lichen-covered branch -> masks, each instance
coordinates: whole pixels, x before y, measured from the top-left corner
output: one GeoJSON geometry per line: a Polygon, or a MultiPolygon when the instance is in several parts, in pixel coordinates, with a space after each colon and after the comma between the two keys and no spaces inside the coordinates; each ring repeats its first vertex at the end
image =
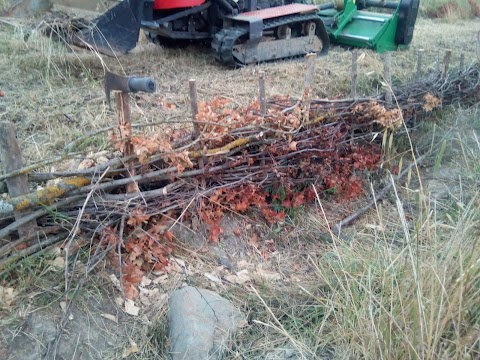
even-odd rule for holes
{"type": "Polygon", "coordinates": [[[83,177],[71,177],[63,180],[55,184],[46,187],[36,192],[20,196],[6,200],[0,200],[0,216],[8,216],[17,211],[24,211],[39,205],[51,205],[56,200],[60,198],[67,193],[75,189],[79,189],[91,183],[89,178],[83,177]]]}

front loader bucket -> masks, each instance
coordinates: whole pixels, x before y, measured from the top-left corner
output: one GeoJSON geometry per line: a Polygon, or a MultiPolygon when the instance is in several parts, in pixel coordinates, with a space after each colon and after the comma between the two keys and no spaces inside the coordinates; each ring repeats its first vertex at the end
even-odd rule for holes
{"type": "Polygon", "coordinates": [[[73,36],[72,43],[77,46],[87,48],[92,48],[103,54],[110,56],[116,56],[125,54],[136,46],[139,36],[142,5],[144,0],[125,0],[110,9],[105,13],[92,21],[92,26],[79,32],[73,36]]]}

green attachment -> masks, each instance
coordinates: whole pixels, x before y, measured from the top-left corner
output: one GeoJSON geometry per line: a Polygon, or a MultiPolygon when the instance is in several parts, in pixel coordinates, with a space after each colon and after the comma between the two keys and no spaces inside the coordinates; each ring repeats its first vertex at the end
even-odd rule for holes
{"type": "Polygon", "coordinates": [[[399,5],[396,9],[391,9],[390,13],[382,12],[382,13],[364,10],[359,10],[356,2],[352,0],[345,0],[343,10],[339,11],[332,9],[318,11],[324,21],[332,43],[361,48],[369,48],[381,53],[388,51],[395,51],[400,47],[396,42],[396,37],[398,22],[399,5]]]}

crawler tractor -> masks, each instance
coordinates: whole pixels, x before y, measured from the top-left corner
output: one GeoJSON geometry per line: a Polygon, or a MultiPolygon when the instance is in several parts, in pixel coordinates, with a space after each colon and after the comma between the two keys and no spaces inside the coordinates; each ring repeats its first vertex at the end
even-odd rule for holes
{"type": "Polygon", "coordinates": [[[150,40],[161,45],[175,46],[187,42],[203,42],[211,44],[214,57],[223,64],[233,67],[300,56],[313,52],[323,55],[327,54],[331,42],[351,47],[371,48],[379,52],[394,51],[411,43],[420,0],[401,0],[397,2],[374,0],[345,0],[339,4],[329,3],[317,5],[304,3],[309,0],[294,1],[288,0],[124,0],[93,21],[93,26],[78,33],[73,40],[76,45],[93,48],[102,53],[109,55],[125,54],[136,46],[141,29],[150,40]]]}

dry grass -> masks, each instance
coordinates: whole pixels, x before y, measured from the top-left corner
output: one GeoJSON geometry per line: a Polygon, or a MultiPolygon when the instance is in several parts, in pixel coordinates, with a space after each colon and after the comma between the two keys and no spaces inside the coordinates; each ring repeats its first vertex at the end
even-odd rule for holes
{"type": "Polygon", "coordinates": [[[441,18],[449,20],[453,20],[474,18],[480,16],[480,6],[476,0],[422,0],[420,3],[420,14],[430,18],[441,18]]]}
{"type": "MultiPolygon", "coordinates": [[[[388,199],[349,232],[349,242],[338,242],[329,235],[323,217],[317,212],[299,215],[285,246],[265,265],[282,275],[282,282],[255,283],[253,287],[231,286],[222,290],[222,294],[237,303],[249,316],[250,324],[231,340],[232,349],[227,358],[264,359],[272,354],[271,349],[282,346],[311,359],[326,358],[462,358],[478,356],[479,316],[475,301],[478,297],[479,270],[478,219],[480,170],[478,163],[479,106],[434,125],[424,125],[427,135],[414,139],[415,144],[442,146],[445,141],[450,152],[431,158],[430,167],[440,164],[440,169],[455,169],[461,176],[453,190],[439,200],[426,182],[422,188],[413,180],[408,184],[397,184],[398,197],[388,199]]],[[[15,122],[27,161],[36,161],[60,152],[65,144],[87,131],[112,125],[117,120],[105,103],[102,81],[105,68],[122,73],[154,76],[158,83],[158,92],[153,95],[135,95],[134,122],[154,122],[174,116],[189,120],[188,78],[197,78],[200,99],[226,96],[243,105],[249,103],[257,94],[258,70],[266,72],[268,95],[285,94],[300,96],[303,89],[304,63],[291,61],[233,70],[223,68],[215,64],[208,49],[194,46],[179,50],[165,49],[149,44],[143,44],[130,55],[118,59],[100,58],[83,50],[66,48],[34,33],[24,42],[28,28],[13,28],[0,24],[0,89],[7,95],[0,99],[0,117],[15,122]],[[176,104],[175,110],[168,110],[161,105],[162,101],[176,104]]],[[[425,48],[425,68],[436,68],[437,53],[447,48],[454,49],[453,66],[458,64],[459,53],[464,51],[468,63],[477,59],[475,40],[480,24],[474,21],[450,22],[419,20],[411,49],[393,54],[394,82],[401,82],[414,75],[416,49],[425,48]]],[[[349,95],[351,52],[333,46],[329,55],[318,60],[314,83],[316,96],[333,98],[349,95]]],[[[166,324],[164,307],[158,310],[155,327],[129,327],[129,335],[147,340],[133,359],[165,358],[166,324]]],[[[360,65],[359,94],[381,90],[383,66],[379,55],[364,50],[365,56],[360,65]]],[[[24,287],[29,288],[44,268],[26,266],[24,287]]],[[[330,217],[342,217],[348,209],[339,210],[337,204],[322,203],[330,217]]],[[[81,144],[80,151],[98,150],[107,145],[105,139],[100,138],[94,143],[81,144]]],[[[271,229],[272,237],[284,238],[284,230],[271,229]]],[[[206,285],[195,280],[195,285],[206,285]]]]}
{"type": "Polygon", "coordinates": [[[412,227],[403,216],[403,203],[399,200],[399,220],[405,233],[403,247],[391,247],[392,236],[381,231],[373,238],[364,237],[355,239],[351,244],[336,241],[331,253],[323,255],[317,259],[317,276],[328,284],[328,290],[324,294],[312,295],[325,309],[326,317],[317,325],[324,329],[322,342],[335,345],[342,353],[354,357],[390,359],[395,358],[426,359],[478,357],[478,312],[476,301],[480,276],[478,269],[478,194],[463,208],[454,226],[438,223],[440,213],[433,210],[430,217],[412,227]]]}
{"type": "Polygon", "coordinates": [[[8,0],[0,0],[0,12],[2,12],[6,10],[12,5],[12,1],[8,0]]]}

